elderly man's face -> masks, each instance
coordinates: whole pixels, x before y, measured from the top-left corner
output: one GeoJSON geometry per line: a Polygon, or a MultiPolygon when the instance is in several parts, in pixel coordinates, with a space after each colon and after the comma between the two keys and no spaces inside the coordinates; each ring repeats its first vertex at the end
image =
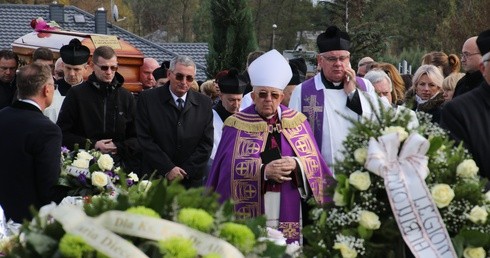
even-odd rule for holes
{"type": "Polygon", "coordinates": [[[336,50],[334,51],[330,51],[322,53],[317,56],[317,61],[320,68],[321,68],[326,79],[332,82],[343,82],[345,75],[345,68],[350,66],[350,53],[345,50],[336,50]]]}
{"type": "Polygon", "coordinates": [[[222,102],[223,107],[229,112],[233,114],[239,111],[239,110],[243,95],[241,94],[237,94],[221,93],[220,98],[222,102]]]}
{"type": "Polygon", "coordinates": [[[140,67],[140,80],[143,86],[148,87],[154,87],[158,84],[157,83],[152,73],[153,73],[153,71],[159,67],[158,63],[151,63],[149,62],[140,67]]]}
{"type": "Polygon", "coordinates": [[[384,79],[378,82],[373,85],[377,94],[381,97],[386,97],[386,99],[390,102],[388,103],[392,103],[391,89],[389,81],[385,78],[384,79]]]}
{"type": "Polygon", "coordinates": [[[177,62],[173,71],[168,70],[167,75],[168,80],[169,78],[170,84],[170,89],[176,96],[181,97],[191,89],[191,85],[195,78],[196,71],[194,66],[186,66],[177,62]]]}
{"type": "Polygon", "coordinates": [[[259,86],[254,86],[251,96],[254,102],[257,113],[263,117],[269,118],[276,113],[279,106],[284,97],[284,95],[282,91],[276,88],[271,87],[259,86]]]}

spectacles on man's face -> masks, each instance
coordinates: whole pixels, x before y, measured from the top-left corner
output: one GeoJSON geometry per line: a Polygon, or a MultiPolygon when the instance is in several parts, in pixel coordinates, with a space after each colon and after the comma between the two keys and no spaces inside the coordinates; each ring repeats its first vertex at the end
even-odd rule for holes
{"type": "Polygon", "coordinates": [[[280,98],[281,94],[278,92],[273,92],[261,91],[257,93],[258,97],[264,99],[266,99],[269,95],[270,93],[271,98],[276,100],[280,98]]]}
{"type": "Polygon", "coordinates": [[[113,66],[108,66],[102,65],[102,66],[95,63],[95,65],[99,67],[102,71],[107,71],[109,69],[113,70],[111,71],[116,71],[118,70],[118,66],[117,65],[113,66]]]}
{"type": "Polygon", "coordinates": [[[332,63],[332,64],[337,62],[338,61],[344,62],[346,60],[350,59],[350,56],[349,55],[345,56],[337,56],[339,57],[331,56],[327,56],[321,55],[327,62],[332,63]]]}
{"type": "Polygon", "coordinates": [[[462,59],[465,58],[463,59],[468,59],[470,57],[474,55],[477,55],[481,53],[478,52],[474,53],[464,52],[460,54],[462,59]]]}
{"type": "Polygon", "coordinates": [[[194,77],[190,75],[185,75],[181,73],[176,73],[172,71],[171,72],[175,75],[175,79],[179,81],[183,81],[184,79],[185,78],[187,82],[192,82],[194,81],[194,77]]]}

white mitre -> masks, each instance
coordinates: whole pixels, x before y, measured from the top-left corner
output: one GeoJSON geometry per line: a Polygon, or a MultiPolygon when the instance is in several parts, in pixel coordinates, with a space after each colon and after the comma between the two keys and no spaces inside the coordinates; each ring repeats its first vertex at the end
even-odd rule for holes
{"type": "Polygon", "coordinates": [[[264,86],[276,88],[282,90],[287,86],[292,77],[292,72],[288,62],[277,50],[274,49],[267,52],[256,59],[249,65],[248,70],[251,86],[264,86]]]}

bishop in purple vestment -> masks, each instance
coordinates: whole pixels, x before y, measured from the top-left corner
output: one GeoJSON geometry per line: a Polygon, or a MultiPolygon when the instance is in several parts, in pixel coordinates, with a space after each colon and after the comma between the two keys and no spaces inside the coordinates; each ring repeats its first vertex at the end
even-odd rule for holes
{"type": "Polygon", "coordinates": [[[288,63],[280,53],[275,50],[271,50],[255,60],[248,69],[253,88],[252,97],[254,104],[241,112],[235,114],[226,119],[221,140],[206,185],[221,194],[221,202],[232,198],[237,217],[244,218],[259,216],[265,214],[271,226],[281,231],[289,243],[301,240],[302,207],[302,201],[312,197],[320,204],[331,200],[325,195],[325,190],[332,177],[315,141],[310,127],[304,115],[280,104],[284,97],[283,90],[292,76],[288,63]]]}

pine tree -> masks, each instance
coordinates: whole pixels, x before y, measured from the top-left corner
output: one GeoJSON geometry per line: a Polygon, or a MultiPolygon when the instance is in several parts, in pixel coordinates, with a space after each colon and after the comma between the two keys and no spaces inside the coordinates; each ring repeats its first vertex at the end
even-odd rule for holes
{"type": "Polygon", "coordinates": [[[212,0],[210,8],[213,31],[209,46],[209,54],[207,57],[208,77],[214,77],[219,71],[233,67],[244,71],[246,64],[246,58],[249,52],[257,50],[258,46],[252,22],[252,16],[246,0],[212,0]]]}

